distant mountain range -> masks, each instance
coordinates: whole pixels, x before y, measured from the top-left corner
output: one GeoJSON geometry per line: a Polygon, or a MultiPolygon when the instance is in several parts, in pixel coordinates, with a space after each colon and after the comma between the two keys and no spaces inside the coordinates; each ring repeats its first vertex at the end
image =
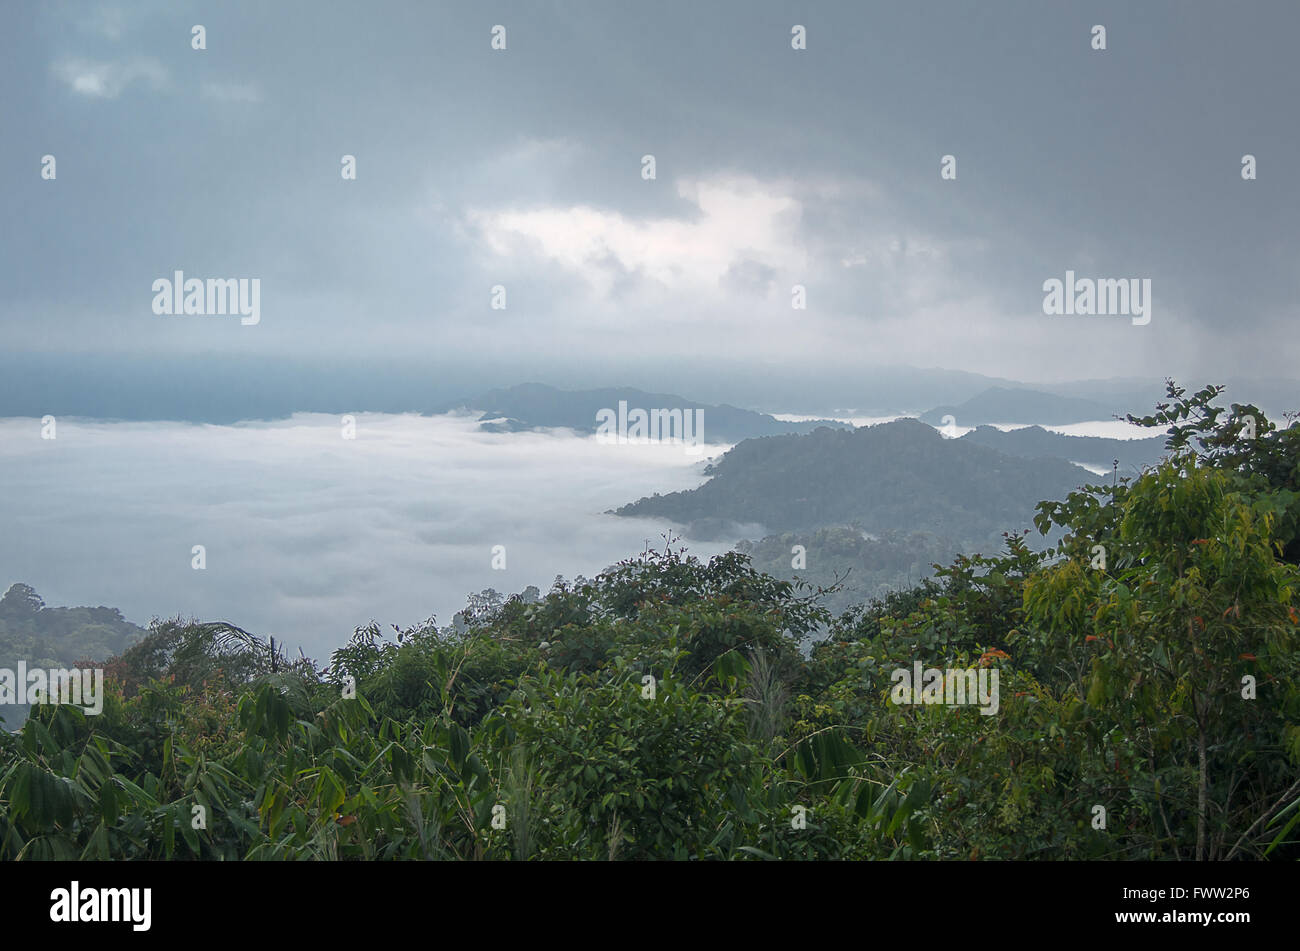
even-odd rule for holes
{"type": "Polygon", "coordinates": [[[1090,399],[1061,396],[1036,390],[993,387],[960,404],[940,406],[920,415],[922,421],[937,426],[943,424],[945,416],[953,416],[956,425],[963,427],[997,423],[1014,424],[1064,425],[1074,423],[1111,419],[1117,411],[1109,405],[1090,399]]]}
{"type": "Polygon", "coordinates": [[[1114,461],[1118,459],[1120,475],[1132,475],[1144,466],[1156,463],[1164,454],[1165,435],[1158,435],[1145,439],[1126,440],[1095,437],[1070,436],[1048,431],[1037,425],[1008,431],[1000,430],[992,426],[982,425],[960,437],[959,441],[982,445],[1010,455],[1031,458],[1055,458],[1074,463],[1109,469],[1114,461]]]}
{"type": "MultiPolygon", "coordinates": [[[[22,352],[0,351],[0,417],[72,416],[129,420],[179,420],[220,424],[246,420],[285,418],[295,413],[426,413],[462,394],[538,378],[588,392],[611,378],[659,391],[691,393],[705,404],[744,405],[761,414],[794,412],[828,417],[912,415],[933,406],[939,418],[950,412],[960,425],[1021,422],[1055,425],[1051,420],[1020,412],[1016,419],[987,418],[966,404],[993,390],[1022,391],[1082,400],[1106,409],[1090,419],[1109,419],[1113,413],[1147,413],[1165,392],[1160,380],[1123,378],[1032,384],[962,371],[904,366],[861,365],[850,371],[773,362],[755,366],[712,354],[687,355],[669,365],[606,364],[595,370],[576,353],[568,365],[551,362],[543,368],[531,354],[493,355],[476,364],[442,360],[415,351],[380,360],[345,354],[303,356],[296,359],[252,353],[22,352]]],[[[1229,401],[1256,403],[1271,417],[1293,408],[1300,385],[1296,380],[1261,379],[1180,380],[1193,389],[1210,382],[1226,383],[1229,401]]]]}
{"type": "Polygon", "coordinates": [[[708,469],[711,479],[697,489],[644,498],[617,509],[618,516],[660,517],[686,527],[687,537],[722,537],[736,526],[759,524],[770,532],[807,531],[835,525],[854,525],[872,534],[925,532],[961,548],[988,548],[1005,531],[1029,527],[1038,501],[1061,498],[1077,486],[1096,480],[1088,471],[1061,459],[1012,456],[974,441],[946,439],[932,427],[912,418],[851,431],[820,428],[809,434],[768,437],[741,442],[708,469]]]}
{"type": "Polygon", "coordinates": [[[809,433],[821,426],[842,429],[852,428],[847,424],[833,421],[784,422],[769,415],[726,405],[707,405],[669,394],[651,393],[628,387],[567,391],[537,383],[529,383],[502,389],[494,389],[477,397],[467,398],[445,405],[438,412],[468,410],[479,413],[482,427],[487,430],[512,432],[541,428],[569,428],[581,433],[594,433],[597,429],[597,414],[604,410],[618,412],[621,402],[630,410],[674,409],[703,411],[702,441],[710,443],[733,443],[760,436],[809,433]]]}

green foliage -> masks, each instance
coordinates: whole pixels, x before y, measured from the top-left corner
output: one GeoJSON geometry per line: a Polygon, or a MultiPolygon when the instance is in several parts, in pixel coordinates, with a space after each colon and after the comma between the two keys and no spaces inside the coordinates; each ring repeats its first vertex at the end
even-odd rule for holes
{"type": "MultiPolygon", "coordinates": [[[[30,585],[15,582],[0,599],[0,666],[12,668],[20,661],[25,661],[29,667],[68,669],[93,662],[101,662],[118,654],[145,635],[145,631],[124,619],[118,610],[106,607],[49,607],[30,585]]],[[[30,712],[28,705],[0,705],[0,729],[17,730],[30,712]]]]}
{"type": "Polygon", "coordinates": [[[624,859],[725,857],[737,834],[736,801],[745,801],[753,752],[745,737],[740,700],[694,692],[672,677],[657,680],[652,699],[639,671],[631,669],[619,658],[614,679],[544,670],[528,682],[504,712],[516,742],[528,750],[540,786],[546,793],[536,834],[539,858],[600,858],[613,847],[624,859]],[[608,831],[617,823],[622,830],[620,842],[611,847],[608,831]]]}
{"type": "Polygon", "coordinates": [[[1300,570],[1280,558],[1270,513],[1260,513],[1232,474],[1185,455],[1149,471],[1131,487],[1117,513],[1119,539],[1129,555],[1117,566],[1100,571],[1068,559],[1033,578],[1025,592],[1029,648],[1048,652],[1070,672],[1074,694],[1085,702],[1080,721],[1096,753],[1109,756],[1127,783],[1130,800],[1141,812],[1143,847],[1153,854],[1214,859],[1261,850],[1267,843],[1246,834],[1265,802],[1283,804],[1300,763],[1300,703],[1296,595],[1300,588],[1300,570]]]}
{"type": "Polygon", "coordinates": [[[773,577],[794,581],[801,580],[824,592],[821,602],[832,614],[839,614],[874,598],[887,596],[892,591],[907,590],[930,575],[936,563],[947,563],[961,551],[956,544],[927,533],[884,532],[878,537],[870,537],[858,527],[834,526],[810,532],[791,532],[767,536],[757,542],[740,541],[735,549],[748,556],[755,568],[773,577]],[[801,544],[805,551],[804,568],[793,568],[792,548],[801,544]]]}
{"type": "Polygon", "coordinates": [[[696,489],[641,499],[617,510],[620,515],[663,518],[695,526],[692,537],[707,537],[699,529],[712,525],[723,535],[732,524],[759,523],[776,532],[809,532],[832,526],[858,525],[875,535],[927,533],[937,543],[968,551],[994,549],[1002,531],[1027,524],[1039,499],[1058,497],[1086,478],[1086,471],[1063,460],[1012,456],[966,440],[946,440],[930,426],[911,418],[854,430],[819,429],[807,435],[773,436],[747,440],[730,449],[709,471],[713,478],[696,489]]]}
{"type": "MultiPolygon", "coordinates": [[[[0,859],[597,859],[1300,859],[1300,571],[1293,556],[1294,437],[1258,417],[1253,442],[1238,433],[1250,406],[1223,418],[1210,407],[1216,387],[1187,398],[1174,385],[1152,422],[1171,425],[1170,458],[1129,480],[1087,487],[1039,506],[1038,528],[1061,539],[1046,554],[1030,551],[1022,534],[1006,534],[1001,554],[958,556],[928,579],[830,618],[819,591],[757,571],[742,552],[699,561],[669,543],[599,574],[508,598],[484,591],[445,628],[431,621],[386,638],[375,624],[358,629],[323,670],[227,623],[162,622],[112,662],[103,715],[89,718],[73,707],[40,706],[19,734],[0,734],[0,859]],[[894,675],[914,666],[997,673],[997,707],[895,703],[894,675]],[[804,655],[799,646],[821,629],[829,632],[804,655]]],[[[0,615],[21,624],[46,611],[32,591],[0,601],[0,615]]]]}

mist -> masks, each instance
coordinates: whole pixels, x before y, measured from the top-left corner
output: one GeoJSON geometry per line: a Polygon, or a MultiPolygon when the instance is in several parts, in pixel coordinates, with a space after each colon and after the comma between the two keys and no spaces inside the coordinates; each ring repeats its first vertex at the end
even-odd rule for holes
{"type": "MultiPolygon", "coordinates": [[[[694,487],[702,483],[701,462],[727,448],[711,445],[692,455],[681,445],[604,445],[566,430],[501,434],[481,432],[473,416],[355,415],[355,439],[345,439],[339,416],[299,413],[285,420],[227,426],[58,420],[55,439],[41,439],[39,419],[0,419],[0,522],[9,528],[0,556],[0,581],[30,583],[51,604],[108,604],[141,625],[156,615],[223,619],[263,636],[271,635],[319,660],[369,620],[406,627],[432,616],[447,624],[469,594],[490,587],[508,595],[535,584],[545,593],[557,576],[589,576],[650,546],[663,547],[663,524],[602,514],[640,496],[694,487]],[[493,568],[494,546],[504,546],[505,569],[493,568]],[[198,544],[204,547],[205,568],[192,568],[198,544]]],[[[703,557],[725,550],[729,544],[690,542],[690,551],[703,557]]]]}

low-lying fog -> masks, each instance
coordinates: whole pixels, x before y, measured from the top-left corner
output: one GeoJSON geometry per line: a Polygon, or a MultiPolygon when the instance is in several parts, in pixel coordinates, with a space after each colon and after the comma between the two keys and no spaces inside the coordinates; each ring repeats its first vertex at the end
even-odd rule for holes
{"type": "MultiPolygon", "coordinates": [[[[0,590],[19,580],[32,585],[50,606],[108,604],[143,626],[155,615],[224,619],[261,635],[272,634],[321,661],[368,620],[405,627],[433,615],[446,624],[468,595],[490,587],[508,595],[535,584],[545,593],[557,576],[588,576],[651,545],[662,547],[665,527],[650,520],[617,518],[604,512],[642,496],[691,488],[704,481],[703,464],[726,446],[611,445],[565,430],[500,434],[481,432],[473,417],[363,414],[355,416],[355,438],[345,440],[339,416],[301,413],[288,419],[228,426],[59,419],[54,439],[42,439],[39,419],[0,419],[0,590]],[[198,545],[204,548],[205,569],[192,568],[198,545]]],[[[1054,429],[1089,435],[1128,436],[1120,424],[1102,422],[1054,429]]],[[[706,543],[688,539],[688,548],[702,558],[720,552],[738,539],[706,543]]]]}
{"type": "MultiPolygon", "coordinates": [[[[343,439],[340,417],[301,413],[285,420],[224,426],[58,419],[55,439],[42,439],[39,419],[0,419],[0,585],[30,583],[50,606],[108,604],[143,626],[153,615],[224,619],[261,635],[272,634],[320,661],[370,619],[405,626],[432,616],[447,624],[469,594],[490,587],[509,594],[533,584],[546,592],[557,574],[592,576],[612,563],[663,542],[659,523],[602,514],[644,495],[694,487],[703,481],[702,461],[725,450],[721,445],[692,453],[680,445],[607,445],[568,431],[493,434],[479,431],[473,417],[359,414],[354,439],[343,439]],[[204,545],[206,568],[193,569],[195,545],[204,545]],[[505,569],[493,568],[494,546],[504,546],[505,569]]],[[[691,543],[690,550],[703,557],[725,550],[727,543],[691,543]]]]}

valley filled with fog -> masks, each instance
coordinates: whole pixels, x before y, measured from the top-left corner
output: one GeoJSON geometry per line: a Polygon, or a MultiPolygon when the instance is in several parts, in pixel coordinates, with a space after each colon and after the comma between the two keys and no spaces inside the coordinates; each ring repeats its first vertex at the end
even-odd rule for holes
{"type": "MultiPolygon", "coordinates": [[[[589,576],[650,546],[662,548],[668,521],[617,517],[609,511],[643,496],[695,488],[707,480],[703,467],[726,451],[728,445],[602,444],[593,436],[562,428],[508,433],[486,432],[471,414],[359,414],[353,439],[344,439],[339,416],[301,412],[283,420],[225,425],[60,419],[55,439],[39,439],[39,419],[0,419],[0,519],[9,529],[0,553],[0,580],[29,583],[52,605],[110,605],[143,627],[155,616],[226,620],[322,659],[369,620],[406,627],[433,616],[447,624],[471,595],[490,587],[507,596],[533,585],[546,592],[556,577],[589,576]],[[496,545],[504,546],[504,568],[493,568],[496,545]],[[203,546],[203,570],[195,570],[193,548],[203,546]]],[[[764,532],[753,523],[720,538],[684,538],[690,552],[704,558],[764,532]]],[[[1150,434],[1113,420],[1045,428],[1081,435],[1121,437],[1150,434]]],[[[849,417],[844,422],[882,424],[900,417],[849,417]]],[[[945,436],[964,435],[973,427],[937,427],[945,436]]],[[[778,419],[816,419],[787,413],[778,419]]]]}
{"type": "MultiPolygon", "coordinates": [[[[39,439],[39,419],[0,419],[0,522],[8,528],[0,553],[0,578],[29,583],[51,604],[109,604],[142,626],[154,615],[222,619],[293,645],[320,660],[369,620],[406,627],[434,615],[445,624],[469,594],[490,587],[509,594],[533,584],[546,591],[557,574],[589,576],[651,544],[661,547],[664,528],[654,522],[601,514],[640,495],[690,488],[702,482],[701,456],[672,445],[598,445],[594,437],[564,431],[497,434],[480,431],[472,416],[357,415],[355,440],[342,439],[339,417],[301,413],[285,420],[228,426],[59,420],[56,440],[39,439]],[[492,569],[493,545],[505,545],[505,570],[492,569]],[[206,568],[192,569],[194,545],[204,545],[206,568]]],[[[703,557],[728,547],[717,543],[690,546],[703,557]]]]}

